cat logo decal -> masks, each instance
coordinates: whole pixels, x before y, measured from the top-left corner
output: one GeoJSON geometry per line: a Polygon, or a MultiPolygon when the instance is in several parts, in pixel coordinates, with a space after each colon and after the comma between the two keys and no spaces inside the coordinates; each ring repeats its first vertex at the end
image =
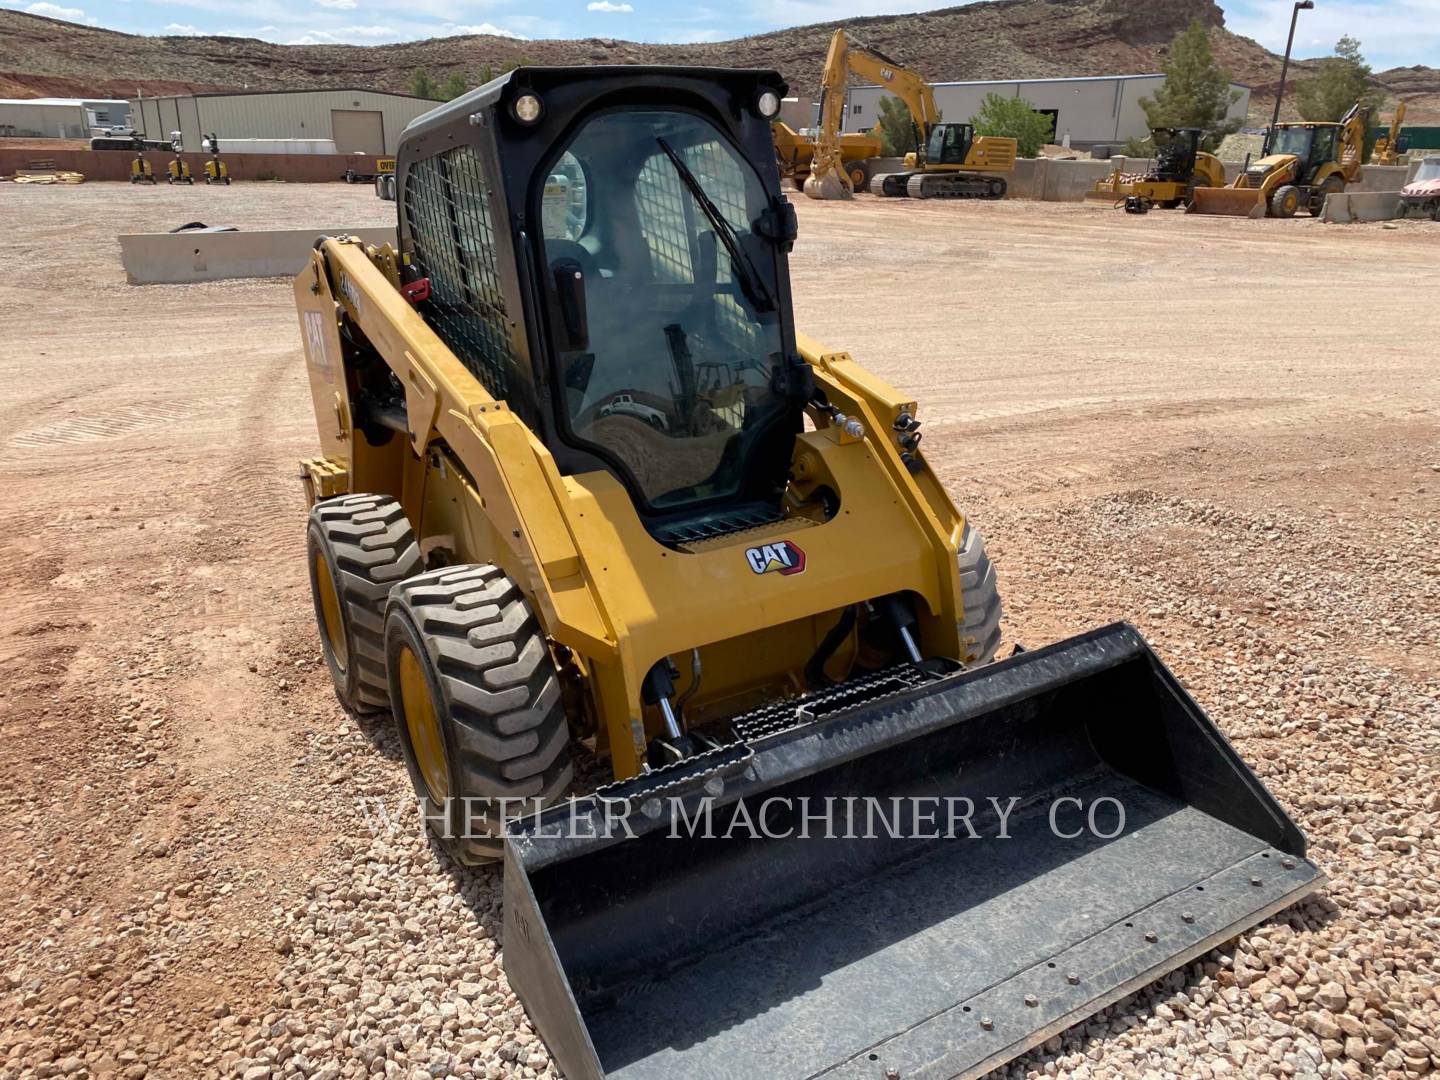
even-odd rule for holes
{"type": "Polygon", "coordinates": [[[745,552],[746,559],[753,572],[758,575],[774,572],[784,575],[791,575],[803,572],[806,565],[806,557],[803,551],[793,542],[782,540],[749,548],[745,552]]]}

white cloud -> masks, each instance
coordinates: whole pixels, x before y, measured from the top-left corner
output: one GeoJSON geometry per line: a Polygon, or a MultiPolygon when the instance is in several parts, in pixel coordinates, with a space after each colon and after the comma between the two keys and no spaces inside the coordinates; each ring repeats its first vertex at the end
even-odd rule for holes
{"type": "Polygon", "coordinates": [[[479,24],[465,25],[446,24],[438,36],[484,35],[502,37],[517,40],[529,40],[523,35],[503,28],[488,22],[479,24]]]}
{"type": "Polygon", "coordinates": [[[289,40],[284,44],[297,45],[354,44],[380,39],[401,40],[406,36],[398,34],[394,28],[386,26],[365,26],[343,26],[328,30],[315,29],[308,31],[299,37],[289,40]]]}
{"type": "Polygon", "coordinates": [[[313,0],[313,2],[321,6],[334,9],[347,10],[352,10],[356,8],[357,4],[356,0],[313,0]]]}
{"type": "Polygon", "coordinates": [[[24,9],[27,13],[57,19],[94,25],[98,23],[96,19],[87,15],[83,9],[62,6],[43,1],[32,3],[24,9]]]}
{"type": "Polygon", "coordinates": [[[587,5],[586,11],[612,13],[631,13],[635,10],[630,3],[614,3],[609,0],[594,0],[587,5]]]}
{"type": "Polygon", "coordinates": [[[165,35],[180,36],[200,36],[203,32],[195,26],[187,24],[169,23],[163,28],[165,35]]]}

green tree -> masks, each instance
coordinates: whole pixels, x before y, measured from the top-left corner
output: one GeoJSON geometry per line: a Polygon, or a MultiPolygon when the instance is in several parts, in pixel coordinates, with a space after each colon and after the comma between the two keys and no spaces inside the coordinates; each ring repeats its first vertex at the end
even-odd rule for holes
{"type": "Polygon", "coordinates": [[[435,100],[439,100],[440,90],[434,79],[422,68],[417,68],[412,73],[408,81],[409,92],[416,97],[435,100]]]}
{"type": "Polygon", "coordinates": [[[917,141],[917,128],[906,105],[898,98],[882,97],[879,102],[879,119],[877,125],[882,144],[882,156],[891,157],[902,156],[915,150],[917,141]]]}
{"type": "Polygon", "coordinates": [[[1231,89],[1231,73],[1215,64],[1205,25],[1197,17],[1174,38],[1164,68],[1166,80],[1153,98],[1141,98],[1140,103],[1150,127],[1198,127],[1208,132],[1201,145],[1203,149],[1213,150],[1223,137],[1239,129],[1242,119],[1227,119],[1228,110],[1241,97],[1241,92],[1231,89]]]}
{"type": "Polygon", "coordinates": [[[1373,112],[1379,108],[1383,100],[1383,92],[1370,88],[1371,69],[1360,51],[1360,41],[1344,35],[1336,45],[1334,54],[1319,61],[1317,73],[1311,78],[1299,81],[1295,85],[1295,104],[1303,120],[1315,122],[1337,122],[1357,101],[1373,112]]]}
{"type": "Polygon", "coordinates": [[[438,91],[441,99],[448,101],[458,97],[467,92],[468,86],[465,78],[460,72],[452,72],[446,79],[438,91]]]}
{"type": "Polygon", "coordinates": [[[1053,122],[1050,117],[1035,111],[1031,103],[1021,97],[1007,97],[989,92],[983,100],[979,112],[969,119],[977,136],[993,136],[1013,138],[1017,143],[1017,155],[1026,158],[1036,157],[1043,146],[1054,137],[1053,122]]]}

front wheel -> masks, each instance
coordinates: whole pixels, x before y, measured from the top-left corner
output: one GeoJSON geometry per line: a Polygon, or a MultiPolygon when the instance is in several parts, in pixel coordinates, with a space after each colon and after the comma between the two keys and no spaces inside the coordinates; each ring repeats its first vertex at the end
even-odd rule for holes
{"type": "Polygon", "coordinates": [[[1272,194],[1269,205],[1272,216],[1278,218],[1293,218],[1300,207],[1301,199],[1299,189],[1293,185],[1283,185],[1272,194]]]}
{"type": "Polygon", "coordinates": [[[392,707],[412,784],[425,809],[427,823],[439,843],[457,860],[475,865],[503,856],[503,820],[548,805],[563,795],[573,776],[559,675],[541,627],[520,589],[501,569],[490,565],[451,566],[417,575],[399,584],[390,595],[385,624],[385,653],[392,707]]]}

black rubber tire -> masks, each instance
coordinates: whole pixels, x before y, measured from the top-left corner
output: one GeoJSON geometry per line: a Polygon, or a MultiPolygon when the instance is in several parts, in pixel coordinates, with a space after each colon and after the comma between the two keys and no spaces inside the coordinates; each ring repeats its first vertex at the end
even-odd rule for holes
{"type": "Polygon", "coordinates": [[[1340,176],[1331,174],[1319,187],[1312,190],[1307,206],[1310,215],[1316,217],[1320,216],[1327,196],[1333,193],[1343,193],[1345,189],[1345,182],[1340,176]]]}
{"type": "Polygon", "coordinates": [[[318,502],[311,510],[307,535],[307,557],[312,597],[323,651],[341,706],[358,714],[388,709],[390,702],[384,651],[385,606],[393,584],[422,570],[421,556],[411,526],[396,500],[384,495],[347,494],[318,502]],[[338,657],[328,638],[315,559],[317,552],[324,558],[338,594],[346,657],[338,657]]]}
{"type": "Polygon", "coordinates": [[[1000,626],[1003,610],[995,569],[985,550],[983,539],[979,531],[966,519],[958,554],[961,578],[963,613],[960,629],[962,652],[961,660],[969,667],[975,667],[992,661],[1000,643],[1000,626]]]}
{"type": "Polygon", "coordinates": [[[504,855],[496,826],[501,809],[531,811],[560,799],[571,782],[570,735],[562,698],[560,679],[545,636],[521,589],[501,570],[489,564],[443,567],[405,580],[392,590],[387,610],[385,643],[391,698],[406,764],[435,839],[455,858],[469,864],[488,862],[504,855]],[[399,651],[407,646],[421,662],[445,748],[450,807],[436,806],[423,780],[411,742],[399,680],[399,651]],[[489,799],[527,800],[524,807],[494,808],[489,799]],[[467,798],[471,825],[466,828],[467,798]]]}
{"type": "Polygon", "coordinates": [[[1273,192],[1269,201],[1269,208],[1270,216],[1277,218],[1292,218],[1300,207],[1302,200],[1298,188],[1293,185],[1282,185],[1273,192]],[[1294,201],[1290,205],[1292,197],[1294,201]]]}

